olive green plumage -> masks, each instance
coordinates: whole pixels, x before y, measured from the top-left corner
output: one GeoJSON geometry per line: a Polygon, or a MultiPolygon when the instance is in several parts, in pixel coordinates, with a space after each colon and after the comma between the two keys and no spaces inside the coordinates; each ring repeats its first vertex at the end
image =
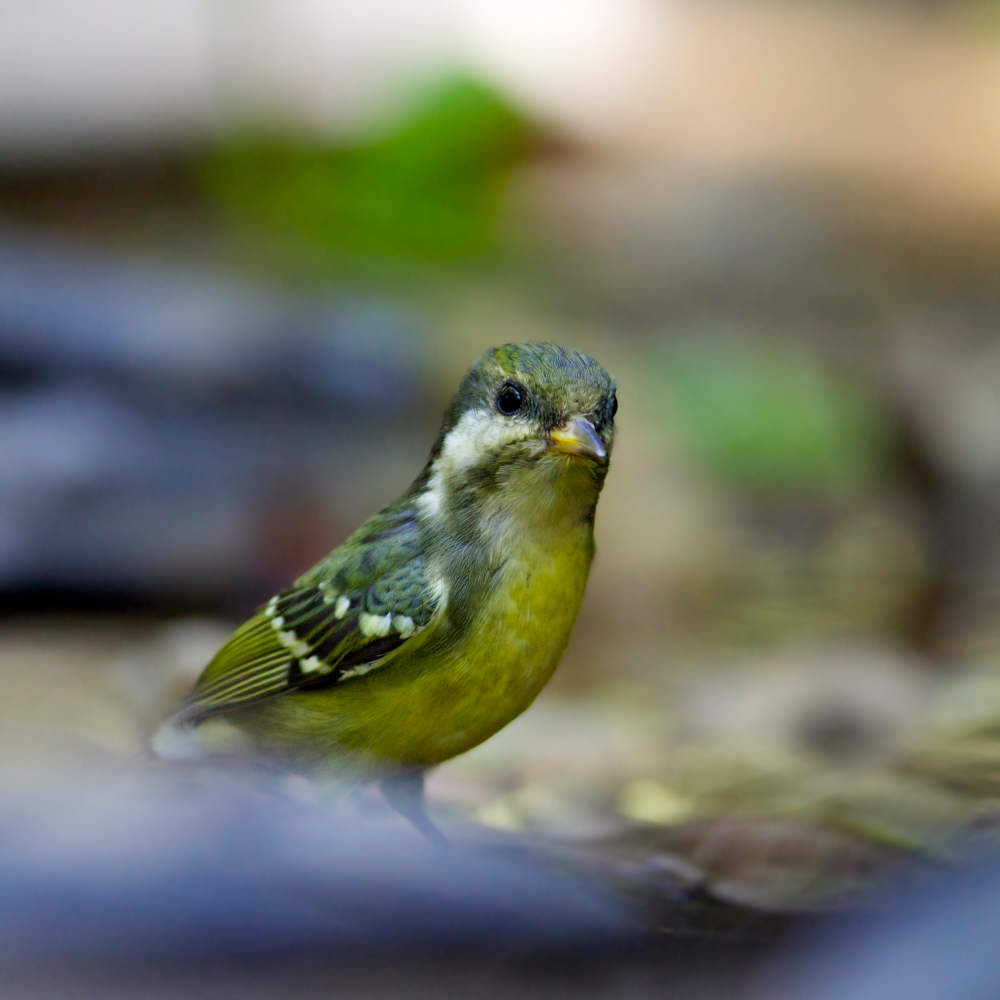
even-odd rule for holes
{"type": "Polygon", "coordinates": [[[398,769],[420,770],[476,746],[525,709],[551,675],[577,615],[593,553],[593,519],[613,439],[615,385],[603,368],[590,357],[550,344],[522,344],[489,349],[468,371],[448,409],[428,463],[410,488],[240,627],[207,667],[184,705],[155,741],[159,751],[172,756],[180,732],[189,733],[192,748],[212,748],[212,729],[238,732],[246,747],[294,764],[381,774],[398,769]]]}

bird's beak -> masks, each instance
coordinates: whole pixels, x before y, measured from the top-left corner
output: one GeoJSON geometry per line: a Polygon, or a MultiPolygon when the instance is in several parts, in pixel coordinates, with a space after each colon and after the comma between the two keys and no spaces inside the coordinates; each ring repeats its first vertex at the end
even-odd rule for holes
{"type": "Polygon", "coordinates": [[[608,458],[606,445],[591,422],[584,417],[574,417],[550,434],[550,450],[568,455],[588,458],[603,463],[608,458]]]}

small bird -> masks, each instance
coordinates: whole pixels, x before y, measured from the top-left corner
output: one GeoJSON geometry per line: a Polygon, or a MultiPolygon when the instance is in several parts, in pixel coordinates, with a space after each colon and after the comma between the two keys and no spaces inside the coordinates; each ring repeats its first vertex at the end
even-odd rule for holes
{"type": "Polygon", "coordinates": [[[426,769],[477,746],[526,710],[552,675],[577,617],[594,553],[593,529],[596,505],[607,473],[617,407],[616,385],[604,368],[589,356],[551,344],[510,344],[487,350],[463,377],[423,471],[401,497],[371,517],[343,543],[241,625],[206,667],[187,700],[154,738],[153,749],[165,758],[210,753],[236,746],[295,769],[379,781],[387,801],[433,840],[441,836],[424,812],[423,779],[426,769]]]}

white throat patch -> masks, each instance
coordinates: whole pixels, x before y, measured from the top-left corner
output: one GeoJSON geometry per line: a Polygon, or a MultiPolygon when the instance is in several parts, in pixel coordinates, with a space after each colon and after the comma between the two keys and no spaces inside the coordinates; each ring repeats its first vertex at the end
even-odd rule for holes
{"type": "Polygon", "coordinates": [[[474,466],[484,454],[502,445],[524,438],[524,424],[516,420],[505,419],[492,410],[474,409],[466,412],[454,427],[449,430],[444,439],[441,450],[431,468],[431,475],[425,488],[417,498],[416,503],[426,515],[436,515],[442,510],[446,478],[474,466]]]}

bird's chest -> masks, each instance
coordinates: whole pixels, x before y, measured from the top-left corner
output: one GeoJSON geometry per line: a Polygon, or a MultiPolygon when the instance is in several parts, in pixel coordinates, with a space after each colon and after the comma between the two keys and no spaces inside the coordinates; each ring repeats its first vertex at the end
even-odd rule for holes
{"type": "Polygon", "coordinates": [[[485,674],[506,676],[514,686],[522,679],[530,685],[541,671],[547,680],[553,664],[548,661],[562,652],[579,610],[589,569],[590,555],[587,545],[525,545],[513,552],[505,565],[497,587],[484,603],[477,625],[473,628],[468,645],[477,647],[481,652],[472,659],[495,666],[485,674]]]}
{"type": "Polygon", "coordinates": [[[592,543],[588,526],[578,534],[543,543],[525,539],[511,549],[494,586],[484,600],[464,637],[450,651],[446,668],[436,672],[425,691],[435,705],[435,753],[444,759],[478,745],[527,708],[550,678],[567,643],[582,600],[592,556],[592,543]]]}

